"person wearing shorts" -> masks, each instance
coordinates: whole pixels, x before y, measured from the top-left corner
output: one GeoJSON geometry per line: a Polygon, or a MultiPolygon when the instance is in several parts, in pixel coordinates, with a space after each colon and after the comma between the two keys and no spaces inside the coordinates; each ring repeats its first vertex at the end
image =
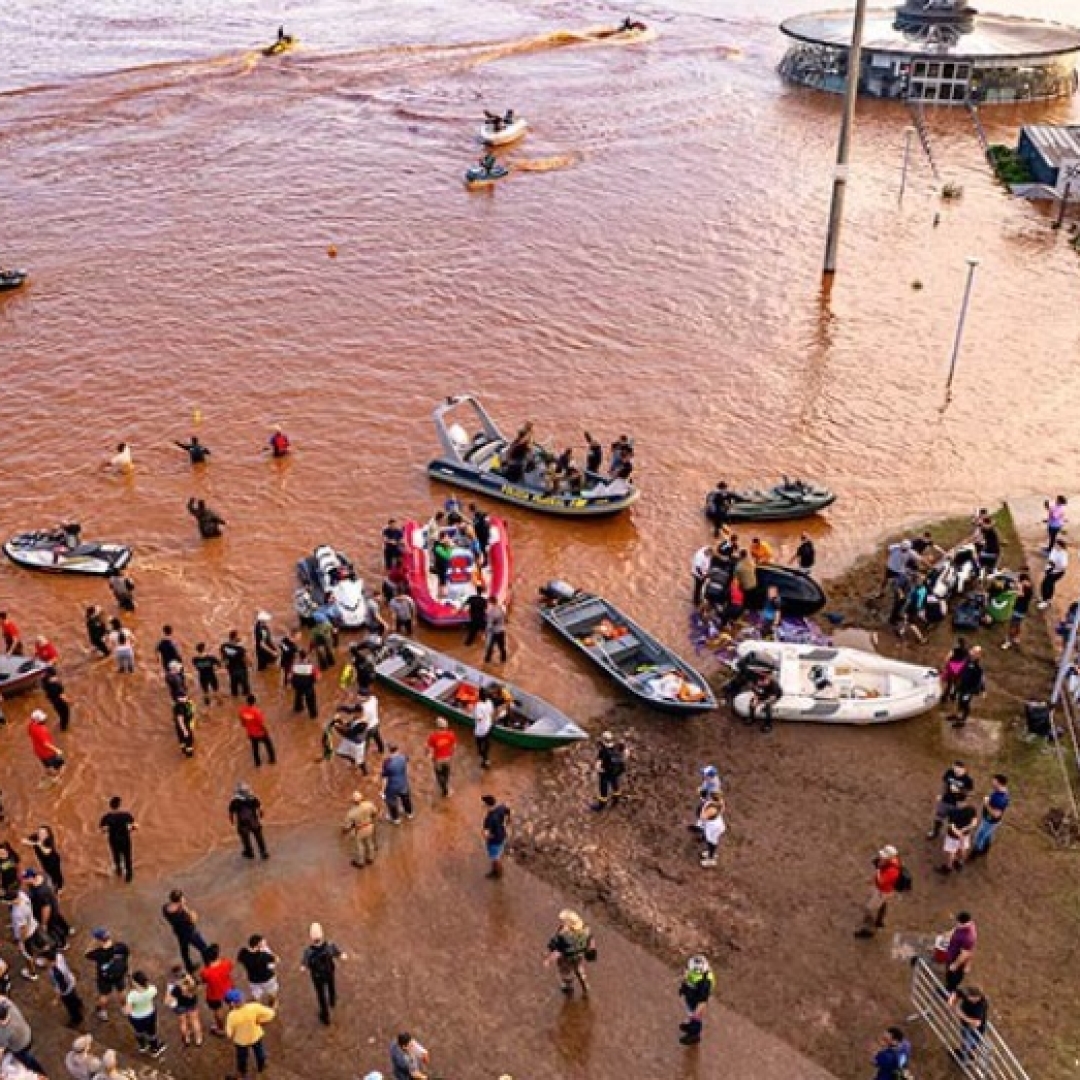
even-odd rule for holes
{"type": "Polygon", "coordinates": [[[276,1007],[279,990],[279,983],[276,974],[277,958],[262,935],[254,934],[249,937],[247,946],[239,951],[237,960],[247,975],[251,996],[254,1001],[272,1008],[276,1007]]]}
{"type": "Polygon", "coordinates": [[[971,848],[972,838],[977,825],[978,811],[968,803],[967,793],[959,795],[958,803],[949,811],[945,833],[943,848],[945,861],[938,871],[945,874],[961,870],[966,861],[971,848]]]}
{"type": "Polygon", "coordinates": [[[198,984],[193,975],[186,971],[182,965],[174,965],[171,969],[166,991],[166,1001],[177,1018],[183,1046],[192,1045],[201,1046],[203,1042],[203,1034],[198,1008],[198,984]]]}
{"type": "Polygon", "coordinates": [[[486,877],[496,879],[502,877],[503,871],[502,860],[506,845],[508,830],[507,823],[512,811],[504,804],[499,803],[494,795],[484,795],[481,802],[485,808],[482,830],[488,858],[492,865],[486,877]]]}

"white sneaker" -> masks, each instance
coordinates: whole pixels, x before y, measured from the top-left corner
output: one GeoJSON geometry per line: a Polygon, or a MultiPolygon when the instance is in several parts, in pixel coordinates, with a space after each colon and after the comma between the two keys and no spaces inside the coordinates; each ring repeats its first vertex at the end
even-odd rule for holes
{"type": "Polygon", "coordinates": [[[1006,641],[1002,643],[1001,648],[1006,651],[1012,647],[1012,642],[1006,641]]]}
{"type": "Polygon", "coordinates": [[[706,856],[703,856],[700,861],[700,865],[705,868],[715,867],[718,861],[714,858],[710,858],[706,856]]]}
{"type": "Polygon", "coordinates": [[[1039,610],[1043,610],[1049,607],[1049,601],[1039,601],[1037,605],[1039,610]]]}

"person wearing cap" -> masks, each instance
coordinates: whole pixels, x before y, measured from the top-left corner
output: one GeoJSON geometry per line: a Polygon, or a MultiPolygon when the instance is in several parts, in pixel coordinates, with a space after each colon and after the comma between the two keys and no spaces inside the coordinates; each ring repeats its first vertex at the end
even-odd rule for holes
{"type": "Polygon", "coordinates": [[[245,1002],[240,991],[233,989],[226,993],[225,1002],[230,1007],[226,1020],[226,1034],[235,1049],[237,1075],[241,1078],[247,1077],[249,1060],[253,1056],[257,1072],[262,1072],[266,1068],[267,1056],[263,1042],[264,1036],[263,1025],[275,1019],[275,1010],[256,1001],[245,1002]]]}
{"type": "Polygon", "coordinates": [[[47,1072],[34,1055],[32,1051],[33,1034],[30,1025],[19,1008],[6,997],[0,1000],[0,1050],[9,1052],[22,1066],[44,1077],[47,1072]]]}
{"type": "Polygon", "coordinates": [[[254,647],[257,671],[263,671],[277,664],[280,655],[279,650],[274,640],[271,625],[272,617],[270,613],[261,610],[256,617],[253,630],[254,647]]]}
{"type": "Polygon", "coordinates": [[[456,734],[449,729],[447,720],[439,716],[435,722],[435,730],[429,734],[426,744],[439,790],[444,798],[450,796],[450,782],[451,766],[457,743],[456,734]]]}
{"type": "Polygon", "coordinates": [[[99,823],[100,831],[107,833],[108,843],[116,875],[123,876],[126,882],[130,883],[133,877],[132,834],[138,827],[133,815],[122,806],[122,799],[118,796],[112,796],[108,804],[108,812],[103,815],[99,823]]]}
{"type": "Polygon", "coordinates": [[[597,811],[603,810],[611,800],[614,804],[621,797],[622,779],[625,774],[627,753],[625,744],[616,741],[611,731],[605,731],[600,737],[595,768],[598,776],[599,794],[597,802],[591,807],[597,811]]]}
{"type": "Polygon", "coordinates": [[[241,843],[243,858],[254,859],[253,839],[263,860],[269,858],[263,832],[263,819],[261,802],[247,783],[241,782],[236,785],[234,796],[229,804],[228,811],[230,822],[234,825],[241,843]]]}
{"type": "Polygon", "coordinates": [[[93,947],[84,954],[95,966],[97,997],[96,1003],[97,1019],[108,1020],[108,1004],[112,994],[122,994],[126,991],[130,957],[130,949],[125,943],[114,941],[108,929],[98,928],[92,931],[93,947]]]}
{"type": "Polygon", "coordinates": [[[355,843],[355,853],[351,864],[359,869],[375,861],[377,849],[377,830],[378,808],[362,791],[354,791],[351,797],[351,806],[347,813],[343,832],[352,835],[355,843]]]}
{"type": "Polygon", "coordinates": [[[393,1080],[427,1080],[428,1076],[427,1070],[429,1055],[426,1049],[408,1032],[398,1033],[390,1051],[393,1080]]]}
{"type": "Polygon", "coordinates": [[[701,782],[698,789],[698,803],[695,818],[700,819],[703,811],[710,802],[718,801],[722,793],[722,781],[716,766],[712,765],[705,765],[701,771],[701,782]]]}
{"type": "Polygon", "coordinates": [[[694,1045],[700,1042],[702,1033],[704,1012],[715,986],[715,976],[705,956],[697,955],[689,958],[678,992],[686,1010],[686,1020],[680,1025],[681,1035],[679,1040],[682,1045],[694,1045]]]}
{"type": "Polygon", "coordinates": [[[347,954],[334,943],[326,939],[322,926],[318,923],[312,923],[309,930],[309,944],[303,952],[301,963],[301,971],[306,971],[310,976],[317,998],[320,1023],[328,1026],[331,1021],[331,1012],[336,1006],[337,999],[336,988],[336,961],[347,959],[347,954]]]}
{"type": "Polygon", "coordinates": [[[83,1034],[74,1039],[72,1046],[65,1057],[64,1064],[71,1080],[92,1080],[102,1070],[102,1059],[93,1053],[93,1040],[89,1034],[83,1034]]]}
{"type": "Polygon", "coordinates": [[[264,712],[258,707],[255,695],[248,694],[245,703],[238,711],[239,720],[248,737],[255,767],[260,768],[262,764],[262,750],[266,751],[268,764],[272,765],[276,764],[276,755],[274,745],[269,733],[264,712]]]}
{"type": "Polygon", "coordinates": [[[888,903],[893,898],[901,873],[901,864],[898,851],[894,846],[886,845],[878,853],[873,862],[875,872],[871,892],[865,906],[862,926],[854,933],[857,938],[872,938],[876,930],[884,928],[888,903]]]}
{"type": "Polygon", "coordinates": [[[44,711],[37,709],[30,714],[28,733],[34,754],[46,771],[46,785],[60,781],[66,763],[63,754],[54,742],[47,726],[47,717],[44,711]]]}

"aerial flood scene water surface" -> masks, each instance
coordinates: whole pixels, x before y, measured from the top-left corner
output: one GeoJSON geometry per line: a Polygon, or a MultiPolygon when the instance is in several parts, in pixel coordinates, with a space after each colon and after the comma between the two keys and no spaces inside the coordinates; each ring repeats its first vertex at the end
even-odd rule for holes
{"type": "Polygon", "coordinates": [[[0,13],[0,675],[3,1080],[240,1077],[430,1080],[779,1080],[1079,1076],[1076,761],[1071,704],[1069,606],[1078,593],[1070,525],[1080,452],[1080,166],[1080,100],[1074,95],[1080,9],[1070,0],[872,3],[851,136],[835,276],[822,277],[854,11],[806,0],[659,0],[628,10],[586,1],[177,0],[9,0],[0,13]],[[1002,161],[1042,199],[1009,193],[1002,161]],[[1024,152],[1021,128],[1057,152],[1024,152]]]}

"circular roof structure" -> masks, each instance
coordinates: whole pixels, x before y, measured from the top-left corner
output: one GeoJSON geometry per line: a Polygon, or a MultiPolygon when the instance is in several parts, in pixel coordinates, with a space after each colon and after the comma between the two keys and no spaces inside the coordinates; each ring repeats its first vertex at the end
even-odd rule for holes
{"type": "MultiPolygon", "coordinates": [[[[875,10],[867,12],[862,45],[862,50],[920,57],[944,57],[973,61],[984,59],[1013,60],[1036,59],[1080,51],[1080,29],[1050,22],[993,14],[977,14],[969,8],[948,15],[911,18],[911,0],[899,9],[875,10]]],[[[792,17],[781,23],[781,31],[789,37],[811,44],[850,48],[854,14],[853,10],[837,10],[792,17]]]]}

